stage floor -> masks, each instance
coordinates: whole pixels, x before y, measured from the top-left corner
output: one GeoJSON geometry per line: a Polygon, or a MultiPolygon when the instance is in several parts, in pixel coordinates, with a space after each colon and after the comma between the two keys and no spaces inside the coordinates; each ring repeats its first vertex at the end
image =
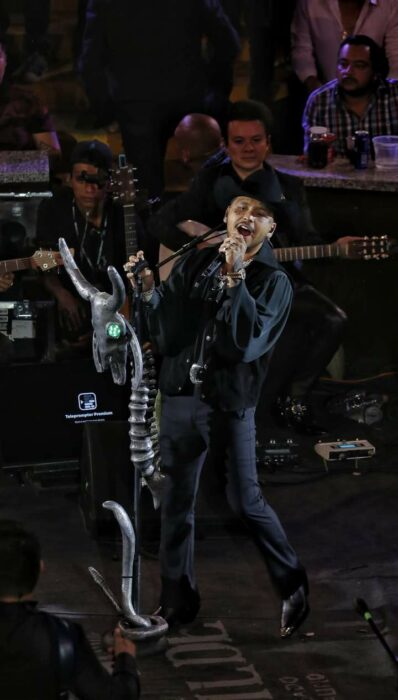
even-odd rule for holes
{"type": "MultiPolygon", "coordinates": [[[[300,464],[259,468],[265,496],[279,515],[309,574],[311,614],[298,633],[289,640],[279,639],[279,605],[254,544],[231,516],[208,471],[205,475],[199,501],[196,563],[202,606],[196,622],[169,635],[165,649],[139,660],[143,699],[183,700],[272,698],[276,700],[332,698],[369,700],[397,698],[397,675],[391,660],[366,622],[355,611],[356,598],[366,599],[377,625],[392,648],[398,654],[398,608],[396,590],[398,571],[397,525],[398,470],[397,445],[397,420],[392,399],[382,421],[371,426],[350,420],[335,425],[332,439],[366,438],[377,448],[375,457],[359,462],[356,469],[352,461],[329,465],[329,472],[313,450],[314,439],[297,439],[300,464]]],[[[42,540],[46,567],[37,594],[43,608],[80,621],[105,665],[111,661],[101,650],[101,634],[117,622],[111,606],[86,571],[90,564],[102,572],[116,593],[120,588],[120,544],[109,535],[96,541],[87,533],[79,504],[79,489],[75,483],[44,485],[36,477],[21,482],[3,473],[0,500],[2,517],[19,518],[36,531],[42,540]]],[[[148,614],[156,610],[159,590],[157,550],[157,521],[149,517],[150,525],[146,527],[142,560],[141,611],[148,614]]],[[[260,424],[260,438],[266,440],[271,435],[260,424]]]]}

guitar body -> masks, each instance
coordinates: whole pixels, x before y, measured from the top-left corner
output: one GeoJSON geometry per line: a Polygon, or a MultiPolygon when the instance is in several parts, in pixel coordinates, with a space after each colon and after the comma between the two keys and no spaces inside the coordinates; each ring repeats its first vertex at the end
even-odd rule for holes
{"type": "Polygon", "coordinates": [[[166,280],[170,274],[176,259],[170,261],[164,264],[162,264],[164,260],[173,254],[173,251],[162,244],[160,244],[159,249],[159,278],[161,282],[166,280]]]}

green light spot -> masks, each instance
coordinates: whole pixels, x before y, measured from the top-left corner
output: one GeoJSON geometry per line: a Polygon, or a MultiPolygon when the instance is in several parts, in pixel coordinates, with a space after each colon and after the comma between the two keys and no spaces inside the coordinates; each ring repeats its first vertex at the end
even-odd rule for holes
{"type": "Polygon", "coordinates": [[[365,612],[364,617],[365,620],[368,621],[372,619],[372,616],[370,612],[365,612]]]}
{"type": "Polygon", "coordinates": [[[112,322],[107,324],[106,332],[108,337],[115,339],[119,339],[122,333],[121,325],[115,322],[112,322]]]}

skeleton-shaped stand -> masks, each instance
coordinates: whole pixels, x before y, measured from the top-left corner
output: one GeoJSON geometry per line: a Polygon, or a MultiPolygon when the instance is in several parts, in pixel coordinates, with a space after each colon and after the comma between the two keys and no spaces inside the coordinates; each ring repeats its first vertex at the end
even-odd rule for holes
{"type": "MultiPolygon", "coordinates": [[[[100,291],[86,280],[77,266],[64,240],[59,238],[59,248],[67,271],[80,296],[91,303],[93,334],[93,354],[95,366],[99,373],[110,369],[114,383],[121,385],[126,382],[126,371],[127,359],[131,360],[131,393],[129,405],[130,413],[129,419],[130,453],[135,475],[134,502],[134,519],[136,530],[139,525],[139,505],[142,479],[150,489],[156,508],[160,503],[163,478],[159,469],[159,460],[153,446],[153,438],[156,432],[153,415],[150,423],[147,419],[148,403],[154,400],[155,389],[147,385],[153,382],[153,368],[148,360],[144,363],[139,342],[132,326],[119,311],[125,300],[125,289],[122,279],[115,268],[108,267],[108,275],[112,285],[112,294],[100,291]]],[[[120,622],[124,634],[136,640],[161,637],[167,630],[167,623],[158,616],[140,616],[134,608],[138,606],[140,582],[140,566],[139,549],[135,545],[135,535],[133,527],[123,508],[113,501],[106,501],[103,505],[113,511],[122,531],[122,604],[120,605],[99,573],[92,569],[90,573],[124,617],[120,622]]]]}

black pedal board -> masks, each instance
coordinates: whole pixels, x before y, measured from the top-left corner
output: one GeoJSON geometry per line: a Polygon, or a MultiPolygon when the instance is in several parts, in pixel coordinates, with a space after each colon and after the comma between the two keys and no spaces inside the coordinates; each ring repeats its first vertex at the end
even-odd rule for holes
{"type": "Polygon", "coordinates": [[[273,470],[282,467],[289,467],[298,466],[300,462],[300,457],[298,451],[298,444],[291,439],[288,439],[280,441],[273,439],[269,439],[269,440],[257,446],[257,462],[258,466],[263,466],[273,470]]]}

